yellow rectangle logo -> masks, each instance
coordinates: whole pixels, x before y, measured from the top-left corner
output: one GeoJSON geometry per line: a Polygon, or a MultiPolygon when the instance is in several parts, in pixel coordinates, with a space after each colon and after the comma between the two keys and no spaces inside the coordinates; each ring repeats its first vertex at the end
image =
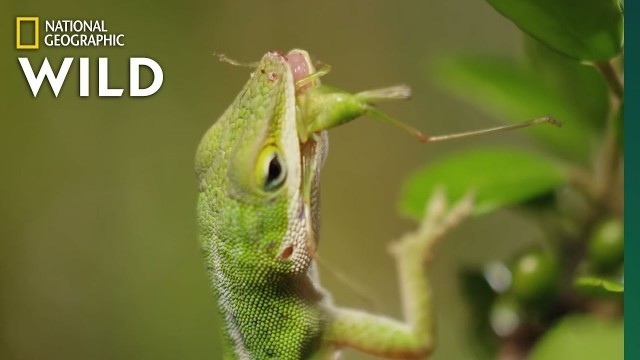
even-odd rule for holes
{"type": "Polygon", "coordinates": [[[39,49],[39,17],[16,17],[16,49],[39,49]],[[21,22],[34,22],[34,40],[32,44],[21,44],[21,22]]]}

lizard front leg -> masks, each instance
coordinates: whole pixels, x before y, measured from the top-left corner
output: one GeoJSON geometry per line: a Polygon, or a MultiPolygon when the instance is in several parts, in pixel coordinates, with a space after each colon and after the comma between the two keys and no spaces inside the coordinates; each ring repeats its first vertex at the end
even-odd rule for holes
{"type": "Polygon", "coordinates": [[[428,204],[426,214],[419,227],[416,231],[405,235],[391,247],[396,260],[400,284],[400,291],[404,313],[404,322],[391,319],[383,316],[370,314],[363,311],[339,308],[330,311],[331,316],[326,335],[326,341],[336,347],[352,347],[369,354],[391,359],[422,359],[428,357],[434,349],[435,336],[432,294],[427,275],[427,267],[433,261],[434,248],[438,241],[469,214],[472,209],[472,196],[467,196],[451,208],[447,207],[446,199],[443,192],[436,192],[428,204]]]}

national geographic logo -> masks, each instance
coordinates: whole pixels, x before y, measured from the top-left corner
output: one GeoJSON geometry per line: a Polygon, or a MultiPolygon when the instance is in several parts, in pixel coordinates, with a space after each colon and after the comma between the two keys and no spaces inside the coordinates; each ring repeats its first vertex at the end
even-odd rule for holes
{"type": "MultiPolygon", "coordinates": [[[[45,47],[75,48],[98,47],[124,47],[124,34],[111,32],[107,28],[104,20],[89,20],[75,19],[51,20],[45,19],[41,22],[40,17],[33,16],[16,17],[16,50],[39,50],[41,44],[45,47]],[[44,22],[43,31],[40,27],[44,22]]],[[[159,90],[163,82],[163,71],[159,64],[152,59],[145,57],[131,57],[129,61],[129,87],[128,96],[133,97],[144,97],[152,95],[159,90]],[[140,70],[144,66],[152,71],[152,80],[150,86],[140,87],[140,70]]],[[[49,61],[45,56],[37,75],[28,57],[18,57],[18,61],[34,97],[36,97],[45,79],[49,83],[54,95],[58,97],[63,84],[75,60],[73,57],[65,57],[56,72],[52,67],[49,61]]],[[[99,57],[97,62],[98,70],[98,97],[122,97],[125,89],[110,87],[108,83],[109,77],[108,70],[109,66],[107,57],[99,57]]],[[[90,76],[89,69],[92,59],[85,57],[80,57],[78,63],[78,69],[80,81],[78,88],[79,97],[90,97],[89,84],[90,76]]]]}
{"type": "MultiPolygon", "coordinates": [[[[124,46],[124,34],[120,33],[112,33],[107,28],[104,20],[97,20],[64,19],[60,20],[44,20],[43,44],[47,47],[120,47],[124,46]]],[[[16,49],[38,49],[40,42],[40,17],[16,17],[16,49]],[[27,40],[23,39],[23,27],[28,27],[31,23],[34,28],[32,40],[27,40]]]]}
{"type": "Polygon", "coordinates": [[[16,49],[39,49],[39,17],[16,17],[16,49]],[[22,43],[22,28],[23,24],[29,25],[27,24],[32,23],[34,28],[33,32],[32,41],[27,41],[27,43],[22,43]]]}

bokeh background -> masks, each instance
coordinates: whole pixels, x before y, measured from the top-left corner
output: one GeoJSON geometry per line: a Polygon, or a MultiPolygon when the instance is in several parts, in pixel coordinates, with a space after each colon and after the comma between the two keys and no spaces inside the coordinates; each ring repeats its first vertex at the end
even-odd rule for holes
{"type": "MultiPolygon", "coordinates": [[[[429,64],[443,54],[465,52],[520,57],[522,44],[517,29],[482,1],[389,1],[309,2],[282,0],[248,1],[85,1],[3,0],[1,6],[0,144],[0,359],[220,359],[220,323],[198,248],[195,219],[196,185],[193,168],[194,153],[201,136],[225,109],[248,79],[249,70],[218,62],[213,52],[223,53],[242,61],[257,61],[266,50],[302,48],[334,68],[323,82],[354,91],[407,82],[415,91],[412,101],[384,105],[383,110],[429,133],[447,133],[495,125],[497,121],[440,90],[433,81],[429,64]],[[95,68],[99,56],[109,57],[111,86],[128,87],[128,58],[138,55],[155,59],[165,71],[163,88],[150,98],[97,98],[96,69],[92,68],[91,98],[79,98],[77,59],[57,99],[46,84],[37,98],[33,99],[16,57],[27,56],[37,64],[46,56],[57,68],[64,56],[89,56],[95,68]],[[33,16],[49,19],[103,19],[110,31],[125,34],[125,48],[15,50],[15,16],[33,16]]],[[[513,133],[424,146],[390,126],[366,118],[330,132],[330,155],[323,172],[321,257],[324,261],[323,281],[340,305],[359,307],[394,316],[401,316],[394,265],[386,250],[389,242],[415,225],[398,214],[397,203],[402,183],[411,172],[442,155],[481,144],[496,143],[530,147],[523,134],[513,133]],[[344,275],[365,289],[369,303],[325,268],[344,275]]],[[[433,359],[475,359],[467,331],[470,314],[460,292],[457,274],[463,268],[506,256],[540,239],[536,229],[516,215],[505,211],[468,222],[442,243],[431,273],[438,315],[439,345],[433,359]]],[[[347,359],[369,358],[347,350],[347,359]]]]}

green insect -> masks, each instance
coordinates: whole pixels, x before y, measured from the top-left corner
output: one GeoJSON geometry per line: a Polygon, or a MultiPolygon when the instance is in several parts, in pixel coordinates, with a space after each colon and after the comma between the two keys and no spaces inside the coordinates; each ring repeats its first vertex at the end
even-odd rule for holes
{"type": "MultiPolygon", "coordinates": [[[[350,347],[385,358],[402,359],[421,359],[427,357],[434,349],[434,316],[426,269],[433,256],[432,247],[446,230],[461,220],[473,207],[469,196],[453,207],[447,207],[443,195],[435,195],[430,202],[426,217],[415,233],[405,235],[394,246],[405,318],[400,321],[358,310],[341,308],[333,304],[330,294],[319,284],[315,260],[319,234],[319,191],[320,171],[328,150],[327,130],[366,114],[405,128],[425,142],[467,135],[450,135],[442,137],[427,137],[380,112],[373,104],[377,101],[408,98],[411,92],[405,85],[353,94],[320,84],[319,79],[327,70],[316,71],[307,53],[302,50],[293,50],[288,53],[268,52],[258,63],[248,82],[231,105],[204,136],[197,151],[196,168],[199,188],[198,215],[201,242],[209,274],[224,324],[225,359],[334,359],[341,348],[350,347]]],[[[532,122],[550,121],[537,119],[532,122]]]]}

